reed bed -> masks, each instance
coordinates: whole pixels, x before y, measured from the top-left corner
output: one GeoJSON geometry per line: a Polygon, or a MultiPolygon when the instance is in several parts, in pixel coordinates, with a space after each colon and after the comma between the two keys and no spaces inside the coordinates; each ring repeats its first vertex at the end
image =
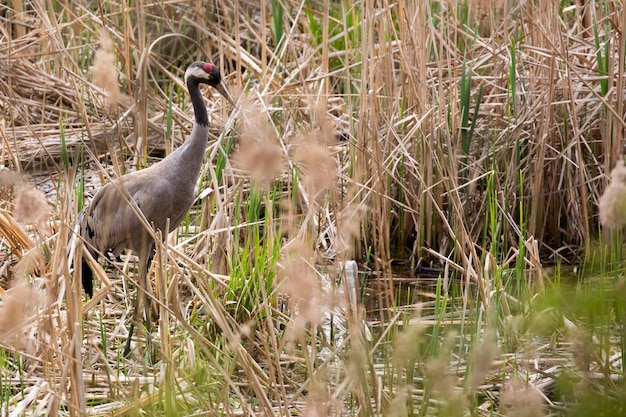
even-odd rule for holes
{"type": "Polygon", "coordinates": [[[252,415],[465,416],[619,415],[623,409],[624,269],[622,234],[598,223],[598,203],[609,181],[609,171],[623,158],[625,29],[626,9],[619,1],[534,2],[297,0],[186,2],[22,2],[0,3],[0,156],[4,167],[0,172],[0,405],[3,415],[252,415]],[[181,227],[158,245],[150,273],[151,291],[158,310],[157,330],[149,335],[140,328],[129,359],[122,356],[136,285],[136,260],[130,253],[116,261],[92,260],[97,278],[95,297],[86,299],[71,262],[82,251],[75,229],[75,218],[99,187],[114,177],[151,165],[181,144],[189,132],[193,117],[182,79],[186,65],[200,59],[218,64],[238,108],[205,91],[212,128],[197,200],[181,227]]]}

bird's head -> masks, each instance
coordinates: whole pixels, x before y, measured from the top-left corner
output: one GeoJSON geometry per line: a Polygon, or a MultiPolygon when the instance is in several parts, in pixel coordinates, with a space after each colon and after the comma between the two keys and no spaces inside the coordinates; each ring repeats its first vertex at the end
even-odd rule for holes
{"type": "Polygon", "coordinates": [[[196,85],[202,83],[212,86],[234,106],[235,104],[227,91],[221,82],[221,75],[219,69],[211,63],[205,62],[195,62],[189,66],[185,73],[185,81],[188,87],[194,84],[196,85]]]}

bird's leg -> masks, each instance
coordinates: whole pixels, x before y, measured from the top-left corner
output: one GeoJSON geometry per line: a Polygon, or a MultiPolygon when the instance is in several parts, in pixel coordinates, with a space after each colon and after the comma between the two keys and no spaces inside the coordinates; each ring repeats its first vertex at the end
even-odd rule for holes
{"type": "Polygon", "coordinates": [[[133,315],[133,319],[132,319],[126,344],[124,350],[123,355],[124,357],[128,357],[130,353],[132,336],[134,332],[134,328],[136,319],[136,311],[139,311],[138,310],[135,305],[135,312],[133,315]]]}
{"type": "MultiPolygon", "coordinates": [[[[146,303],[141,303],[141,301],[144,297],[145,294],[141,284],[142,280],[141,277],[138,282],[138,287],[135,296],[133,304],[133,315],[132,317],[127,340],[123,354],[125,358],[130,354],[132,337],[134,332],[135,325],[140,323],[140,318],[141,304],[148,304],[146,303]]],[[[146,321],[146,325],[148,336],[151,332],[151,321],[149,316],[147,316],[146,321]]],[[[141,269],[140,275],[144,275],[143,268],[141,269]]]]}
{"type": "Polygon", "coordinates": [[[116,256],[113,252],[109,251],[107,251],[105,255],[106,259],[111,263],[115,261],[116,262],[121,262],[122,260],[121,256],[116,256]]]}
{"type": "Polygon", "coordinates": [[[142,291],[140,288],[137,288],[137,292],[136,292],[133,304],[133,315],[132,317],[127,340],[124,350],[123,354],[125,358],[130,354],[132,337],[134,332],[135,324],[140,322],[139,314],[140,310],[140,299],[142,291]]]}
{"type": "Polygon", "coordinates": [[[147,251],[145,250],[139,253],[139,276],[137,282],[138,286],[134,302],[133,310],[134,310],[128,337],[124,351],[125,358],[129,355],[131,348],[131,341],[135,325],[140,323],[140,316],[141,306],[143,303],[145,315],[145,324],[148,341],[152,330],[150,310],[151,304],[151,297],[148,293],[147,277],[150,263],[151,263],[153,256],[153,249],[151,246],[147,251]]]}
{"type": "Polygon", "coordinates": [[[151,263],[153,256],[153,250],[151,247],[145,263],[143,267],[143,272],[144,272],[142,282],[140,280],[140,285],[142,289],[141,294],[143,301],[147,333],[150,334],[152,330],[152,317],[151,313],[152,297],[150,293],[147,278],[149,267],[151,263]]]}

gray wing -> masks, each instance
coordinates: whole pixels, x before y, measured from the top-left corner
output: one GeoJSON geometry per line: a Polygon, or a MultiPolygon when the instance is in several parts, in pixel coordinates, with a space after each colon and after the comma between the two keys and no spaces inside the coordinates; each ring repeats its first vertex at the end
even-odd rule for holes
{"type": "Polygon", "coordinates": [[[137,194],[141,187],[136,186],[142,182],[133,181],[134,176],[126,176],[107,184],[98,191],[91,204],[84,212],[82,226],[82,234],[86,242],[102,253],[110,250],[117,256],[125,249],[138,250],[137,243],[139,237],[144,237],[147,233],[137,215],[136,211],[128,202],[130,197],[136,198],[133,194],[137,194]]]}
{"type": "Polygon", "coordinates": [[[136,251],[151,241],[149,233],[138,216],[135,208],[128,202],[131,197],[149,224],[160,230],[165,230],[166,219],[170,217],[170,230],[176,227],[188,210],[193,200],[193,195],[185,196],[189,193],[181,193],[164,177],[157,177],[153,171],[147,169],[120,178],[104,186],[95,196],[89,208],[84,211],[82,226],[86,242],[102,253],[110,250],[117,256],[125,249],[132,249],[136,251]]]}

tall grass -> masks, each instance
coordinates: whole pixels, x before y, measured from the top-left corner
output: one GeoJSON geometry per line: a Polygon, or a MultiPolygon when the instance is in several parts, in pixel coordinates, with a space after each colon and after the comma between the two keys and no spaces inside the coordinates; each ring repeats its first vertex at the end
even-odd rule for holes
{"type": "Polygon", "coordinates": [[[575,415],[616,410],[621,405],[624,299],[622,235],[602,231],[597,220],[597,204],[611,168],[622,158],[625,8],[618,2],[556,2],[412,1],[391,2],[274,0],[260,5],[250,2],[78,2],[67,0],[53,4],[16,2],[0,6],[0,90],[0,132],[4,169],[0,171],[0,270],[4,290],[0,292],[1,406],[9,413],[120,414],[309,415],[575,415]],[[83,303],[76,262],[82,247],[73,237],[76,214],[108,178],[150,165],[180,145],[189,133],[193,115],[182,80],[186,64],[209,59],[221,68],[225,85],[240,98],[236,110],[205,89],[212,127],[197,201],[180,229],[159,246],[151,271],[152,293],[159,310],[158,333],[137,335],[132,358],[121,358],[137,271],[133,255],[93,264],[98,278],[95,297],[83,303]],[[360,262],[363,298],[356,303],[337,282],[345,281],[344,264],[352,259],[360,262]],[[412,277],[423,266],[439,269],[436,278],[412,277]],[[42,198],[29,183],[48,192],[42,198]]]}

